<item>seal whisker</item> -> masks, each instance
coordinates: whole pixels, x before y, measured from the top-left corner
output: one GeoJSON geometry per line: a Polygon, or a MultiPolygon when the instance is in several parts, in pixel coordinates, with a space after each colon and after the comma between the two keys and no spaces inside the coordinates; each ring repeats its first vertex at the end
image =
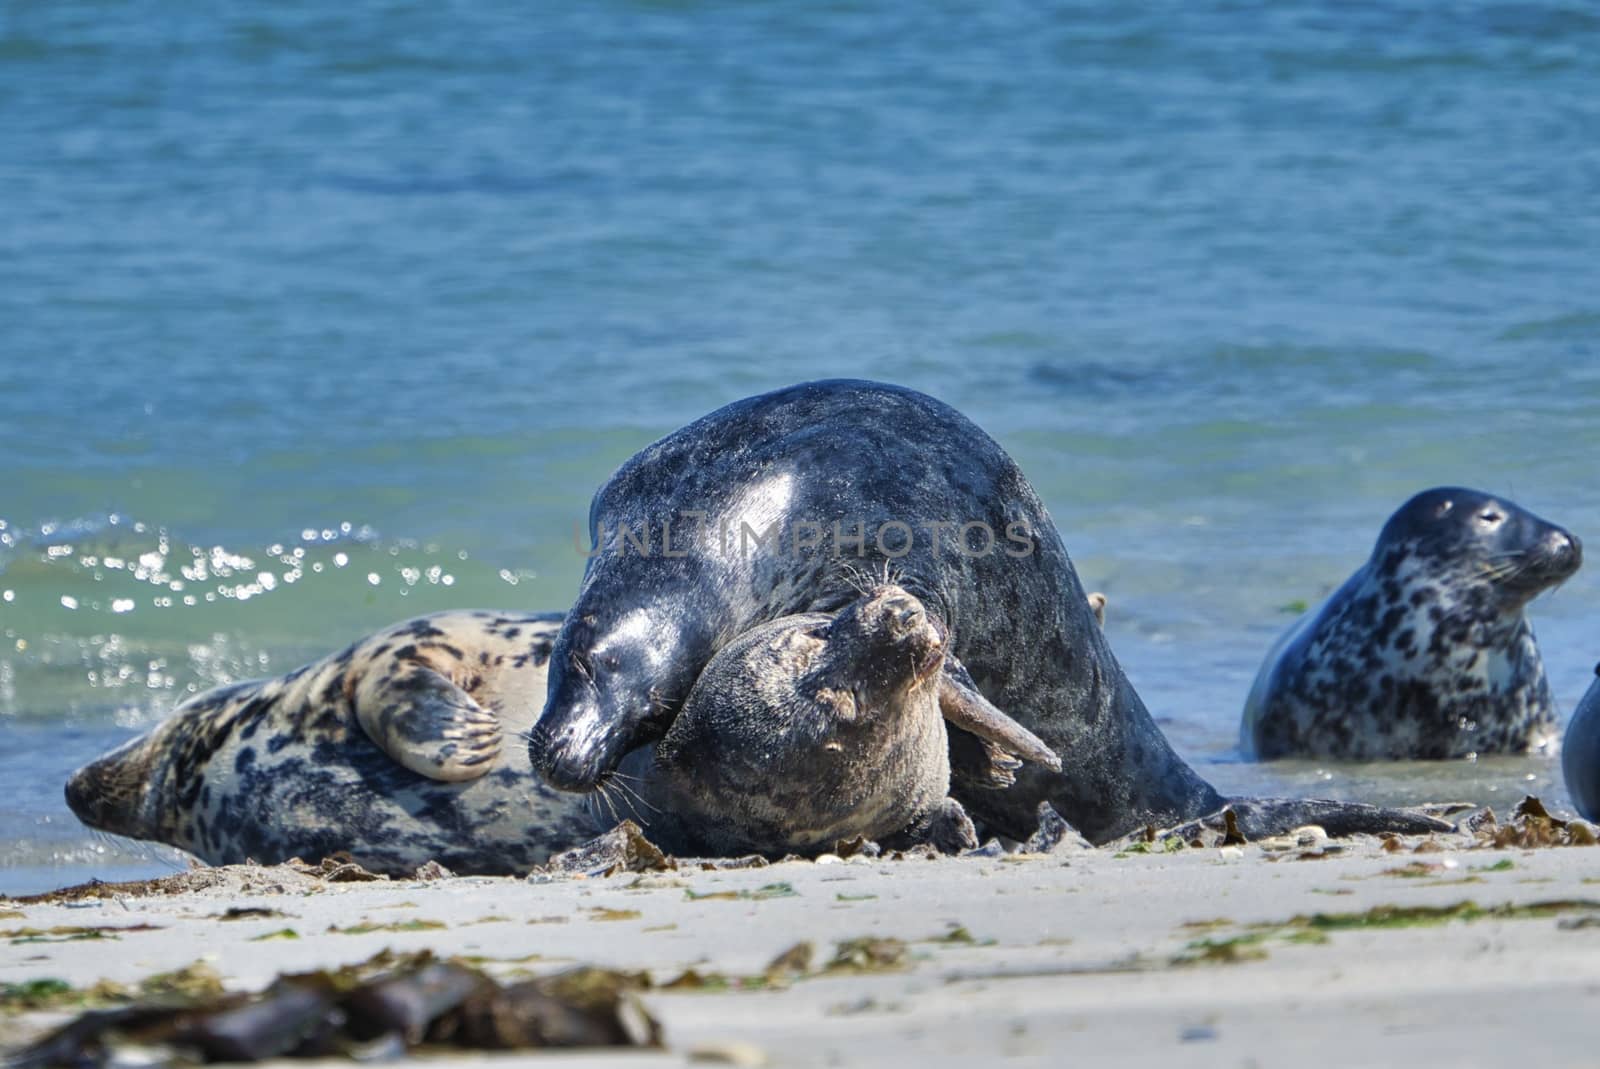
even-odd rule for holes
{"type": "Polygon", "coordinates": [[[628,799],[635,803],[637,808],[646,809],[653,813],[659,814],[660,810],[646,800],[639,791],[626,782],[614,771],[608,779],[610,785],[615,787],[628,799]]]}
{"type": "Polygon", "coordinates": [[[175,872],[185,870],[188,866],[171,853],[170,849],[161,844],[91,828],[92,837],[103,844],[116,848],[141,860],[162,865],[175,872]]]}
{"type": "Polygon", "coordinates": [[[862,570],[846,561],[840,561],[839,565],[847,584],[857,595],[864,596],[870,592],[872,585],[862,570]]]}
{"type": "Polygon", "coordinates": [[[614,797],[612,793],[612,786],[608,784],[597,784],[598,788],[611,814],[613,824],[620,823],[621,817],[614,797]]]}

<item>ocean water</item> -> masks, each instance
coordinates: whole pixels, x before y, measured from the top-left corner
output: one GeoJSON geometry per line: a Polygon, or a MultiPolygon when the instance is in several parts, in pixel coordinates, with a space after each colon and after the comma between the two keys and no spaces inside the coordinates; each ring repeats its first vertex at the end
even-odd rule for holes
{"type": "MultiPolygon", "coordinates": [[[[60,800],[67,772],[212,684],[283,671],[402,616],[452,606],[564,607],[583,565],[573,541],[593,490],[630,452],[722,403],[801,379],[847,374],[904,383],[955,403],[1012,451],[1048,503],[1088,587],[1108,593],[1110,638],[1132,679],[1183,753],[1224,789],[1377,799],[1565,800],[1556,764],[1544,758],[1354,768],[1239,762],[1236,719],[1260,658],[1280,629],[1361,563],[1385,517],[1415,489],[1455,482],[1500,492],[1593,540],[1600,536],[1600,13],[1583,2],[1143,3],[730,3],[665,0],[538,6],[360,1],[205,6],[18,0],[0,11],[0,891],[169,869],[173,855],[89,834],[60,800]]],[[[1531,610],[1558,698],[1570,711],[1600,655],[1593,565],[1531,610]]]]}

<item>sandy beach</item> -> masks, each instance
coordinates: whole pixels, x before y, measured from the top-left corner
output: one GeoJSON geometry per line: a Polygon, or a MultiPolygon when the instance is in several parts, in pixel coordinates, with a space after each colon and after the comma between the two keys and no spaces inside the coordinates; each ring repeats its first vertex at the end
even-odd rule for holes
{"type": "MultiPolygon", "coordinates": [[[[1600,850],[1562,846],[1535,850],[1472,848],[1462,836],[1443,840],[1288,842],[1141,852],[1103,849],[991,858],[795,861],[742,870],[628,873],[596,878],[449,878],[427,881],[334,882],[281,867],[200,870],[175,878],[188,892],[0,905],[7,942],[0,960],[0,984],[54,978],[85,988],[103,979],[132,986],[151,974],[209,962],[229,988],[260,989],[277,974],[360,962],[387,948],[469,958],[500,978],[552,972],[581,963],[649,972],[644,1003],[664,1027],[666,1051],[494,1055],[490,1061],[597,1066],[727,1062],[756,1065],[970,1065],[1001,1058],[1027,1064],[1087,1058],[1122,1065],[1505,1065],[1593,1065],[1592,1014],[1600,989],[1600,850]],[[765,983],[768,964],[800,943],[811,944],[810,964],[765,983]],[[274,912],[224,921],[224,911],[250,906],[274,912]],[[103,928],[100,937],[71,938],[80,928],[103,928]],[[878,940],[867,955],[852,940],[878,940]]],[[[0,1043],[10,1046],[69,1016],[61,1010],[0,1017],[0,1043]]]]}

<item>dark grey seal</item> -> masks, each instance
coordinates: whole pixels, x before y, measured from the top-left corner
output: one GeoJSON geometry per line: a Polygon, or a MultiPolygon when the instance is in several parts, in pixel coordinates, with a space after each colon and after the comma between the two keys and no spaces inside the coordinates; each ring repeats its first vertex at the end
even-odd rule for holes
{"type": "MultiPolygon", "coordinates": [[[[1600,822],[1600,679],[1596,678],[1580,700],[1567,727],[1562,745],[1562,768],[1567,789],[1578,812],[1587,820],[1600,822]]],[[[1600,665],[1596,667],[1596,675],[1600,678],[1600,665]]]]}
{"type": "MultiPolygon", "coordinates": [[[[623,788],[591,807],[600,823],[628,815],[641,824],[651,840],[670,852],[686,855],[816,855],[857,836],[894,848],[927,842],[947,853],[978,846],[975,830],[958,802],[948,797],[950,778],[946,717],[987,739],[1004,752],[1059,770],[1060,762],[1035,738],[988,704],[970,683],[943,672],[946,634],[921,603],[896,585],[886,584],[869,591],[837,613],[788,616],[747,631],[712,657],[662,741],[624,758],[619,774],[623,788]]],[[[1019,762],[1003,759],[992,772],[1008,780],[1019,762]]]]}
{"type": "Polygon", "coordinates": [[[595,833],[580,799],[553,791],[532,774],[521,740],[543,705],[548,657],[561,615],[458,611],[417,618],[388,628],[286,676],[215,688],[180,704],[161,725],[75,772],[65,789],[69,807],[90,828],[176,846],[211,864],[317,859],[343,850],[374,873],[407,874],[432,859],[459,873],[518,874],[595,833]]]}
{"type": "MultiPolygon", "coordinates": [[[[592,791],[629,751],[666,735],[703,668],[739,635],[782,616],[836,612],[856,597],[860,573],[892,563],[897,581],[941,620],[950,638],[943,672],[972,680],[986,699],[1042,739],[1066,764],[1061,773],[1028,765],[1009,789],[994,782],[992,750],[959,728],[950,732],[954,796],[992,831],[1021,841],[1035,830],[1039,802],[1046,801],[1094,842],[1104,842],[1144,825],[1168,826],[1219,810],[1226,800],[1179,758],[1157,728],[1109,649],[1054,525],[1019,469],[992,439],[948,405],[911,390],[868,382],[835,380],[795,386],[728,405],[637,453],[596,493],[589,517],[595,552],[551,656],[549,699],[529,744],[534,767],[556,788],[592,791]]],[[[1336,803],[1281,801],[1254,804],[1245,823],[1247,836],[1318,822],[1333,834],[1358,830],[1434,830],[1445,825],[1413,815],[1336,803]]]]}
{"type": "Polygon", "coordinates": [[[1524,609],[1534,596],[1571,576],[1581,564],[1581,545],[1575,536],[1504,499],[1456,486],[1417,493],[1386,522],[1369,560],[1321,606],[1304,617],[1271,650],[1248,697],[1241,730],[1241,747],[1260,758],[1300,756],[1348,760],[1437,759],[1544,749],[1557,738],[1557,719],[1541,657],[1524,609]]]}

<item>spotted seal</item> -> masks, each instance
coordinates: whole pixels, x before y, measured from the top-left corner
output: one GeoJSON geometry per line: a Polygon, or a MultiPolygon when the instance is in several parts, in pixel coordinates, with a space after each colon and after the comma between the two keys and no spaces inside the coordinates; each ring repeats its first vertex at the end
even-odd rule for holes
{"type": "Polygon", "coordinates": [[[1019,764],[1012,754],[1059,770],[1061,761],[1040,742],[988,703],[970,682],[943,672],[946,634],[921,603],[898,586],[882,583],[836,613],[790,616],[757,626],[721,649],[701,673],[664,739],[623,759],[619,776],[625,788],[593,807],[599,819],[633,816],[659,846],[684,855],[817,854],[858,835],[893,847],[928,842],[947,852],[977,846],[976,832],[959,803],[948,797],[950,773],[945,717],[991,742],[998,752],[992,774],[1008,781],[1019,764]]]}
{"type": "Polygon", "coordinates": [[[210,690],[182,703],[161,725],[75,772],[65,789],[69,807],[86,825],[116,834],[168,843],[213,864],[314,859],[344,850],[370,871],[401,875],[432,859],[459,873],[519,873],[595,832],[579,799],[553,791],[532,775],[520,740],[543,705],[548,657],[562,615],[453,611],[416,618],[377,632],[339,652],[278,678],[239,683],[210,690]]]}
{"type": "MultiPolygon", "coordinates": [[[[945,674],[967,673],[983,696],[1063,756],[1063,771],[1027,765],[1008,789],[988,779],[989,756],[974,735],[956,728],[950,736],[954,796],[991,831],[1020,841],[1036,829],[1039,802],[1046,801],[1094,842],[1104,842],[1144,825],[1168,826],[1217,811],[1226,800],[1175,754],[1118,666],[1047,511],[1014,462],[989,436],[951,407],[910,389],[853,379],[802,384],[733,403],[654,443],[627,461],[594,495],[589,524],[593,548],[578,594],[552,652],[547,705],[530,739],[531,762],[553,787],[589,792],[633,749],[666,735],[706,663],[741,634],[782,616],[835,612],[855,598],[860,569],[892,561],[899,583],[941,620],[949,636],[945,674]]],[[[1315,821],[1334,834],[1350,830],[1432,830],[1444,825],[1413,815],[1334,803],[1318,806],[1290,800],[1253,806],[1247,836],[1315,821]]]]}
{"type": "Polygon", "coordinates": [[[1524,609],[1537,594],[1571,576],[1581,564],[1581,545],[1575,536],[1504,499],[1459,486],[1426,490],[1408,500],[1385,524],[1369,560],[1321,606],[1301,619],[1269,653],[1246,703],[1241,730],[1241,747],[1260,758],[1300,756],[1350,760],[1461,757],[1477,753],[1512,753],[1547,747],[1555,739],[1557,720],[1539,651],[1524,609]]]}

